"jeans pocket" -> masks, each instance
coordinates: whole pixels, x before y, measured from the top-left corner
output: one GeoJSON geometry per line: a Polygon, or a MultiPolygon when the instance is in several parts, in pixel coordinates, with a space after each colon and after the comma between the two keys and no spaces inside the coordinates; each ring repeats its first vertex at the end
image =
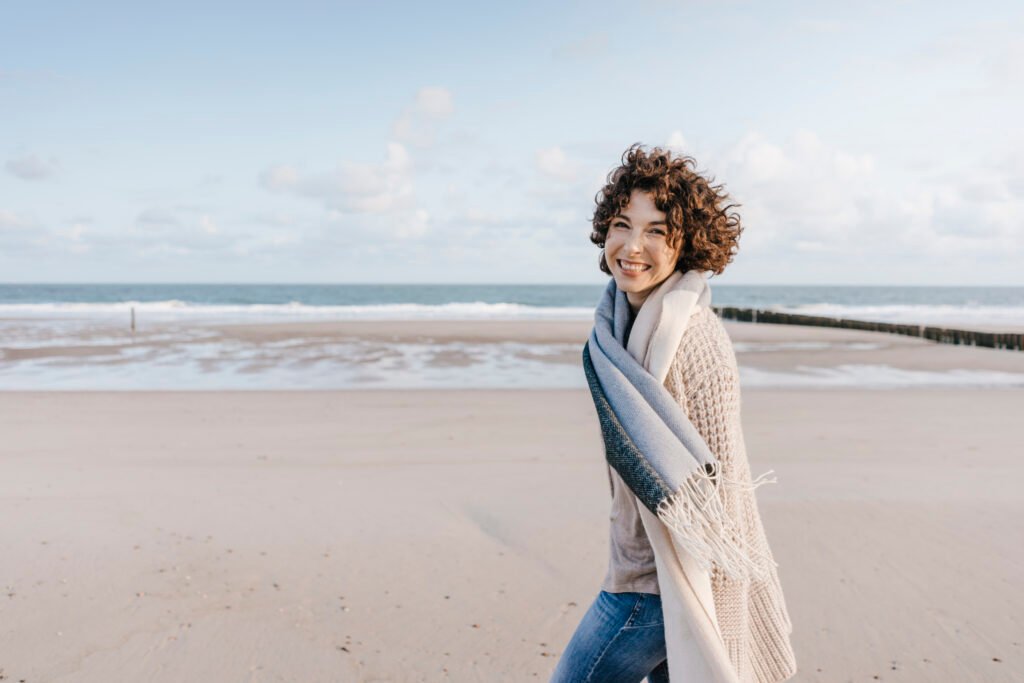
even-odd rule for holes
{"type": "Polygon", "coordinates": [[[656,594],[646,593],[640,593],[631,615],[623,628],[631,628],[663,627],[663,616],[660,596],[656,594]]]}

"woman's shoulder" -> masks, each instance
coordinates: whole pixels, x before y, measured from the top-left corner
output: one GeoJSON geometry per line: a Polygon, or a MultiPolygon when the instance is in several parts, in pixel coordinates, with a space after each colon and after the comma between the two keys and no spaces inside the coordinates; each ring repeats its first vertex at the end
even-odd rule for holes
{"type": "Polygon", "coordinates": [[[705,375],[715,375],[719,373],[738,375],[738,367],[731,339],[723,323],[711,307],[700,306],[692,315],[681,339],[674,361],[684,376],[695,378],[705,375]]]}

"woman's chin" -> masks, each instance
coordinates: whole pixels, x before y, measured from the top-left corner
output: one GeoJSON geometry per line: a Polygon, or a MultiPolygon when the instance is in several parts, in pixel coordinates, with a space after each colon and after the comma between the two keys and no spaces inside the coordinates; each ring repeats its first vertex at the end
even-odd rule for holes
{"type": "Polygon", "coordinates": [[[645,291],[649,286],[648,278],[635,278],[623,276],[615,277],[617,287],[620,291],[633,293],[645,291]]]}

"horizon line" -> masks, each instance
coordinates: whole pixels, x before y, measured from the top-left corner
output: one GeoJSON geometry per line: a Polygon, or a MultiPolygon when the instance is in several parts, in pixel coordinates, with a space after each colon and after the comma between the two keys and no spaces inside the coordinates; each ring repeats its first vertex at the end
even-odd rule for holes
{"type": "MultiPolygon", "coordinates": [[[[177,285],[226,286],[499,286],[520,287],[583,286],[592,287],[605,286],[606,282],[529,282],[525,283],[507,282],[339,282],[327,281],[323,282],[297,281],[26,281],[22,282],[0,282],[0,286],[39,286],[54,285],[63,286],[116,285],[154,285],[173,286],[177,285]]],[[[803,283],[717,283],[717,286],[732,287],[804,287],[812,286],[827,287],[915,287],[956,288],[985,287],[1022,288],[1024,284],[937,284],[915,283],[831,283],[825,282],[803,283]]]]}

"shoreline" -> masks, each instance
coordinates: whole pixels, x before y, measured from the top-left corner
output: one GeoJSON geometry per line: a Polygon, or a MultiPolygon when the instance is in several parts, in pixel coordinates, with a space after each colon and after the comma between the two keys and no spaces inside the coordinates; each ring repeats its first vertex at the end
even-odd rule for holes
{"type": "MultiPolygon", "coordinates": [[[[576,327],[583,324],[589,331],[593,318],[549,317],[492,318],[480,317],[447,318],[443,317],[377,318],[336,318],[323,320],[311,317],[299,319],[218,321],[214,316],[194,314],[173,318],[158,313],[151,318],[138,315],[139,326],[185,326],[229,328],[237,327],[344,326],[374,325],[397,326],[424,324],[437,324],[450,325],[531,324],[576,327]]],[[[836,322],[850,322],[868,325],[893,325],[924,328],[931,327],[968,332],[1004,334],[1024,334],[1024,325],[962,325],[958,323],[943,324],[906,322],[831,317],[827,316],[801,316],[836,322]]],[[[22,316],[18,317],[0,316],[0,323],[65,322],[93,322],[110,329],[130,329],[130,308],[123,311],[124,323],[112,324],[114,316],[74,315],[70,314],[22,316]]],[[[857,329],[805,323],[783,323],[752,321],[723,318],[723,322],[729,323],[841,329],[857,329]]],[[[769,312],[773,314],[799,318],[801,314],[769,312]]],[[[761,309],[734,309],[748,311],[761,309]]]]}
{"type": "MultiPolygon", "coordinates": [[[[144,325],[135,334],[108,326],[71,333],[43,326],[16,330],[16,343],[0,341],[0,391],[61,390],[315,390],[389,388],[422,389],[480,389],[578,388],[584,386],[580,355],[591,328],[591,321],[361,321],[336,321],[144,325]]],[[[724,320],[724,325],[734,346],[744,388],[782,388],[793,385],[822,388],[941,386],[1024,386],[1024,352],[936,343],[919,338],[874,331],[724,320]]]]}

